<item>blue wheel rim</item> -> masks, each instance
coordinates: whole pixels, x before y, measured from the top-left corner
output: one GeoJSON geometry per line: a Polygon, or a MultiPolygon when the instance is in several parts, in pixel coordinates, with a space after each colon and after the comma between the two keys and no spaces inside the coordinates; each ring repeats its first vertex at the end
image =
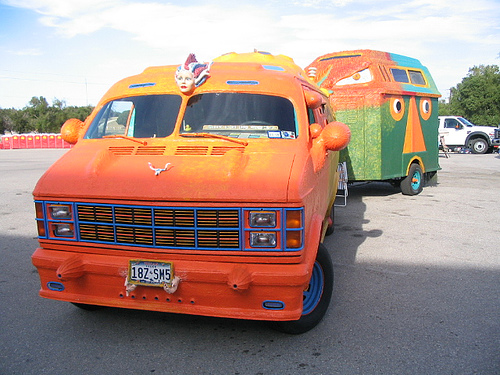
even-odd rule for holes
{"type": "Polygon", "coordinates": [[[316,261],[313,268],[312,275],[310,280],[309,287],[307,290],[303,292],[303,311],[302,315],[306,315],[310,313],[315,309],[319,302],[321,298],[323,292],[324,282],[324,275],[323,270],[319,263],[316,261]]]}
{"type": "Polygon", "coordinates": [[[417,171],[413,173],[412,179],[411,186],[413,190],[418,190],[420,186],[421,182],[421,176],[419,172],[417,171]]]}

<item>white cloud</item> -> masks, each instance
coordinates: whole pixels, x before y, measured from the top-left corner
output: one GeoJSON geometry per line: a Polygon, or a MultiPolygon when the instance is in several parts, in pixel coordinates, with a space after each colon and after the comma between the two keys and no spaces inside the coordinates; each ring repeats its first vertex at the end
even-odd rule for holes
{"type": "Polygon", "coordinates": [[[40,49],[36,48],[25,48],[27,49],[9,50],[7,51],[9,54],[19,56],[38,56],[42,55],[42,51],[40,49]]]}
{"type": "Polygon", "coordinates": [[[52,17],[78,17],[79,15],[89,13],[89,12],[94,13],[113,6],[119,6],[120,1],[116,0],[88,0],[76,2],[77,1],[61,0],[4,0],[3,2],[8,5],[15,7],[30,9],[42,14],[51,16],[52,17]]]}
{"type": "MultiPolygon", "coordinates": [[[[67,42],[86,42],[87,50],[82,47],[81,54],[86,56],[84,66],[108,77],[137,72],[150,65],[181,63],[191,51],[201,60],[207,61],[225,52],[248,52],[255,48],[293,57],[296,63],[304,67],[317,57],[330,52],[366,48],[398,53],[420,59],[429,68],[442,92],[458,83],[473,65],[499,63],[500,41],[500,4],[495,0],[477,0],[472,4],[467,0],[409,0],[397,2],[390,0],[268,0],[238,1],[222,0],[215,2],[204,0],[183,3],[173,0],[169,2],[146,0],[89,0],[78,2],[63,0],[1,0],[4,4],[36,11],[42,24],[56,31],[56,35],[49,32],[44,37],[51,42],[64,35],[67,42]],[[103,56],[106,47],[101,39],[113,44],[115,36],[120,47],[109,49],[109,55],[103,56]],[[100,53],[99,58],[92,56],[93,48],[100,53]]],[[[43,53],[43,38],[37,38],[36,48],[26,48],[17,52],[27,54],[43,53]]]]}
{"type": "Polygon", "coordinates": [[[106,28],[127,32],[135,39],[155,48],[179,49],[186,50],[193,46],[207,51],[215,46],[235,46],[244,49],[286,45],[290,48],[295,45],[301,48],[307,43],[313,44],[326,43],[326,47],[340,45],[384,45],[388,48],[395,46],[404,50],[424,48],[435,40],[457,40],[473,43],[494,43],[499,35],[498,20],[494,15],[500,11],[498,5],[490,0],[476,0],[472,8],[468,0],[413,0],[401,3],[385,0],[375,2],[368,0],[354,2],[350,0],[298,0],[293,3],[300,6],[282,16],[275,14],[271,8],[262,7],[260,2],[248,3],[239,1],[231,7],[223,5],[175,5],[171,3],[122,1],[112,0],[89,0],[82,2],[72,2],[65,0],[8,0],[11,5],[33,9],[43,15],[40,19],[43,24],[54,28],[67,37],[91,33],[106,28]],[[313,7],[312,12],[301,12],[302,7],[313,7]]]}
{"type": "Polygon", "coordinates": [[[353,2],[353,0],[297,0],[292,3],[295,5],[306,7],[310,7],[317,8],[332,6],[337,7],[341,7],[353,2]]]}

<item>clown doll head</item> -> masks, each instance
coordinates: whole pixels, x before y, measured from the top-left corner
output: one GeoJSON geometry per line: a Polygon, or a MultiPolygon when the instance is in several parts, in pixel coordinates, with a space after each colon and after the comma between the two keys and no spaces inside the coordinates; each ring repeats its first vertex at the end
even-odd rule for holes
{"type": "Polygon", "coordinates": [[[188,95],[192,93],[194,89],[204,83],[209,76],[210,64],[203,63],[199,63],[196,59],[195,55],[191,53],[188,57],[186,61],[183,65],[179,66],[175,74],[175,79],[178,86],[180,90],[183,94],[188,95]]]}

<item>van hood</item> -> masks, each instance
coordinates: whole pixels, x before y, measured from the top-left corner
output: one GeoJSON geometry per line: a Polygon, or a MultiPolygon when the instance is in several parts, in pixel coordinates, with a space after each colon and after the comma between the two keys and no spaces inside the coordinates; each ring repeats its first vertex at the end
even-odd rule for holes
{"type": "Polygon", "coordinates": [[[251,152],[248,147],[221,147],[216,154],[204,151],[200,148],[187,149],[184,154],[176,152],[166,152],[156,155],[152,152],[138,154],[135,147],[107,147],[98,149],[78,144],[52,166],[40,179],[33,192],[35,199],[74,200],[100,199],[113,200],[161,201],[184,202],[266,202],[287,201],[289,180],[294,158],[293,153],[276,151],[266,152],[261,149],[251,152]]]}

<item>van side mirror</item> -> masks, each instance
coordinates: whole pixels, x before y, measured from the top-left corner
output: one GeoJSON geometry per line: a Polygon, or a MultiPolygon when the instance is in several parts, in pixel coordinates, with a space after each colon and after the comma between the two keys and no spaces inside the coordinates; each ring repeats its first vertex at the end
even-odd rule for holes
{"type": "Polygon", "coordinates": [[[310,90],[304,90],[304,94],[306,103],[308,108],[313,109],[319,108],[324,102],[323,96],[317,92],[310,90]]]}
{"type": "Polygon", "coordinates": [[[351,132],[348,126],[343,123],[335,121],[327,124],[323,129],[319,124],[314,123],[309,126],[312,141],[311,154],[315,173],[322,168],[324,164],[329,151],[339,151],[345,148],[349,143],[351,136],[351,132]]]}
{"type": "Polygon", "coordinates": [[[322,130],[322,128],[318,123],[314,123],[309,126],[309,130],[311,138],[314,139],[318,138],[321,134],[322,130]]]}
{"type": "Polygon", "coordinates": [[[67,120],[61,127],[61,135],[62,139],[71,144],[76,144],[80,136],[80,132],[81,132],[84,126],[84,122],[76,118],[72,118],[67,120]]]}
{"type": "Polygon", "coordinates": [[[339,122],[335,121],[327,124],[323,130],[321,134],[325,144],[326,149],[330,151],[339,151],[343,149],[347,146],[350,141],[351,137],[351,133],[350,129],[346,124],[339,122]]]}

